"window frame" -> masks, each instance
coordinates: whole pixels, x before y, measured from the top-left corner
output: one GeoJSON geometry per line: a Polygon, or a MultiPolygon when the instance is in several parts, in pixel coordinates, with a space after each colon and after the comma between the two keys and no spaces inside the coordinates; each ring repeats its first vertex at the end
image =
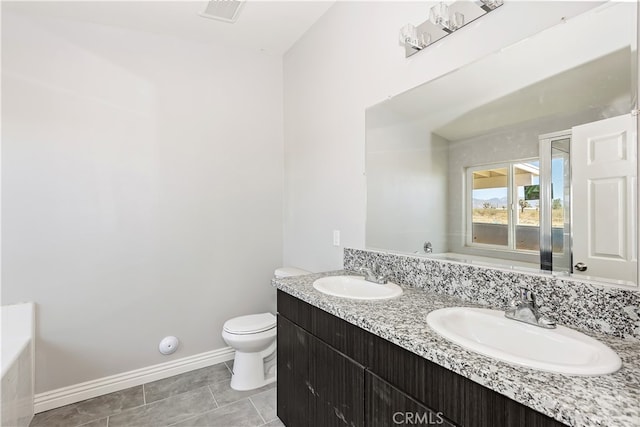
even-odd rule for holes
{"type": "Polygon", "coordinates": [[[531,157],[523,159],[469,166],[465,167],[464,171],[465,175],[464,197],[465,203],[465,246],[471,248],[499,252],[533,255],[539,254],[539,250],[516,249],[516,228],[518,225],[518,189],[515,178],[515,170],[517,166],[523,163],[534,162],[540,163],[540,157],[531,157]],[[484,243],[473,242],[473,173],[477,171],[492,169],[500,169],[502,168],[507,169],[507,245],[500,245],[484,243]]]}

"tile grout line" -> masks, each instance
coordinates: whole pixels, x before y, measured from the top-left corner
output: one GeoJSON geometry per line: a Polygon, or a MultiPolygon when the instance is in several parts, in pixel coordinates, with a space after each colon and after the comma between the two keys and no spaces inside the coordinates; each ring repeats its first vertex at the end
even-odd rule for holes
{"type": "MultiPolygon", "coordinates": [[[[170,395],[154,401],[147,403],[145,398],[145,402],[143,405],[139,405],[131,408],[129,408],[126,410],[140,408],[146,406],[151,406],[164,401],[168,399],[176,397],[185,394],[189,393],[205,388],[205,387],[209,389],[209,391],[213,394],[210,389],[208,384],[206,384],[206,385],[187,390],[176,394],[170,395]]],[[[215,402],[215,398],[214,396],[214,400],[215,402]]],[[[223,381],[225,380],[220,380],[223,381]]],[[[216,403],[217,405],[217,400],[216,403]]]]}
{"type": "Polygon", "coordinates": [[[275,389],[277,390],[277,386],[276,388],[275,386],[270,388],[253,394],[248,397],[254,397],[256,396],[265,394],[275,389]]]}
{"type": "Polygon", "coordinates": [[[267,423],[264,418],[261,414],[260,412],[253,401],[252,400],[250,396],[248,399],[251,404],[256,411],[259,417],[260,417],[263,422],[263,424],[265,424],[267,423]]]}
{"type": "Polygon", "coordinates": [[[213,400],[216,405],[216,409],[220,407],[210,386],[211,385],[207,385],[207,387],[211,395],[213,400]]]}
{"type": "Polygon", "coordinates": [[[201,388],[207,387],[211,395],[213,400],[216,405],[216,407],[210,410],[197,414],[176,422],[169,425],[167,426],[169,427],[177,425],[199,417],[210,413],[220,408],[220,407],[217,402],[209,385],[205,386],[201,388]]]}
{"type": "MultiPolygon", "coordinates": [[[[177,422],[170,425],[167,427],[175,426],[176,424],[183,423],[190,420],[216,411],[219,409],[236,404],[240,402],[245,399],[250,401],[249,402],[251,403],[261,419],[261,420],[265,420],[264,419],[257,410],[257,409],[249,397],[232,402],[226,404],[213,409],[193,416],[177,422]]],[[[260,424],[260,427],[268,423],[266,421],[264,424],[260,424]]]]}
{"type": "MultiPolygon", "coordinates": [[[[143,404],[128,408],[119,412],[113,413],[97,419],[89,421],[84,424],[78,425],[78,427],[82,427],[87,424],[106,418],[107,422],[106,427],[110,426],[110,418],[115,415],[117,415],[121,412],[140,408],[154,404],[176,396],[196,390],[199,388],[206,387],[209,391],[216,407],[209,411],[203,413],[207,413],[219,408],[220,406],[216,399],[210,386],[207,384],[203,386],[188,390],[182,392],[175,395],[171,395],[161,399],[151,402],[147,402],[146,397],[146,391],[145,384],[142,384],[143,404]]],[[[225,378],[214,382],[214,384],[220,382],[225,381],[229,381],[229,378],[225,378]]],[[[222,363],[226,368],[229,373],[230,371],[229,367],[223,362],[222,363]]],[[[203,414],[199,414],[189,418],[193,418],[203,414]]],[[[236,403],[234,402],[230,402],[229,404],[236,403]]],[[[175,375],[180,376],[185,374],[175,375]]],[[[58,409],[57,407],[52,410],[58,409]]],[[[226,404],[222,406],[228,406],[226,404]]]]}
{"type": "MultiPolygon", "coordinates": [[[[178,395],[190,392],[194,390],[206,387],[211,383],[216,383],[224,381],[229,381],[230,377],[227,378],[224,378],[217,381],[212,381],[206,382],[202,385],[196,387],[181,391],[175,394],[171,394],[167,396],[148,402],[146,400],[146,391],[145,384],[143,384],[144,405],[148,405],[156,403],[178,395]]],[[[220,362],[220,363],[180,374],[161,380],[155,381],[153,382],[164,381],[173,378],[185,376],[193,373],[194,372],[215,367],[223,364],[228,372],[229,369],[224,362],[220,362]]]]}
{"type": "Polygon", "coordinates": [[[249,400],[249,397],[246,397],[232,402],[226,403],[223,405],[210,411],[208,411],[205,413],[211,412],[215,410],[227,407],[238,403],[244,400],[249,400]]]}
{"type": "Polygon", "coordinates": [[[216,381],[209,382],[208,385],[216,384],[224,382],[229,383],[231,379],[231,377],[227,378],[226,378],[216,381]]]}
{"type": "MultiPolygon", "coordinates": [[[[192,416],[183,420],[170,424],[168,427],[174,426],[181,423],[200,417],[215,411],[220,408],[219,406],[215,408],[205,412],[198,414],[192,416]]],[[[214,397],[214,402],[217,404],[214,397]]]]}

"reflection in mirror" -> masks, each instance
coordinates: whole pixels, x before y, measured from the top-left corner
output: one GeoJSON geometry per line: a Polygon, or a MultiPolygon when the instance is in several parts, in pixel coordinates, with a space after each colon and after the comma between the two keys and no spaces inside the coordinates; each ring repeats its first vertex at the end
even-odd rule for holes
{"type": "Polygon", "coordinates": [[[609,3],[370,108],[366,111],[367,247],[477,263],[498,264],[512,268],[540,269],[629,285],[637,283],[637,118],[632,114],[637,107],[637,3],[609,3]],[[428,241],[433,254],[424,253],[428,241]]]}

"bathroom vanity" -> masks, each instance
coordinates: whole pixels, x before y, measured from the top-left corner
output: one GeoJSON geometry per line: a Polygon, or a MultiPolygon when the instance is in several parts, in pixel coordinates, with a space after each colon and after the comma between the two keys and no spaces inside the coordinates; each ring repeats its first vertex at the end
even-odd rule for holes
{"type": "Polygon", "coordinates": [[[324,295],[313,289],[313,282],[320,277],[345,273],[334,272],[273,281],[278,289],[278,417],[289,427],[312,425],[387,426],[393,425],[496,426],[604,426],[636,426],[639,420],[640,376],[640,342],[590,334],[614,349],[624,361],[622,369],[611,375],[595,377],[578,377],[547,373],[504,363],[466,350],[440,337],[427,326],[425,319],[429,311],[449,306],[472,305],[456,298],[406,286],[403,295],[395,299],[383,301],[358,301],[324,295]]]}
{"type": "MultiPolygon", "coordinates": [[[[312,285],[316,279],[345,271],[274,280],[278,293],[278,415],[288,427],[312,425],[385,426],[402,425],[634,427],[640,426],[640,295],[638,291],[637,236],[637,126],[638,2],[607,2],[603,5],[555,26],[366,109],[366,209],[365,250],[345,248],[344,267],[347,271],[377,270],[404,289],[399,297],[378,301],[360,301],[321,293],[312,285]],[[521,287],[531,291],[543,302],[539,312],[559,324],[579,331],[609,346],[622,359],[622,367],[610,375],[574,376],[531,369],[531,363],[511,364],[473,352],[444,339],[427,325],[427,315],[437,309],[462,306],[504,309],[521,287]]],[[[582,351],[564,352],[567,365],[585,364],[593,369],[594,361],[582,351]]],[[[502,333],[500,327],[482,325],[487,337],[502,333]]],[[[509,342],[520,354],[532,355],[515,345],[522,336],[515,333],[509,342]]],[[[558,343],[537,346],[559,355],[558,343]]]]}

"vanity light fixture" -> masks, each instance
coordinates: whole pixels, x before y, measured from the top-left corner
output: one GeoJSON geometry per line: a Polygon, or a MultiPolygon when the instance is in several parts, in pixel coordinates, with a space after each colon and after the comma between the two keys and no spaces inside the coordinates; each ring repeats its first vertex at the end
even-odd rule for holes
{"type": "Polygon", "coordinates": [[[489,12],[495,9],[503,4],[505,2],[502,0],[479,0],[480,7],[487,12],[489,12]]]}
{"type": "Polygon", "coordinates": [[[503,5],[504,0],[478,0],[474,1],[464,0],[460,0],[455,2],[447,4],[442,2],[435,5],[429,9],[428,18],[425,22],[417,26],[410,24],[403,26],[400,31],[400,45],[405,47],[405,57],[409,57],[446,36],[503,5]]]}
{"type": "Polygon", "coordinates": [[[445,31],[450,30],[449,7],[444,3],[439,3],[430,8],[429,16],[429,20],[432,24],[441,26],[445,31]]]}

